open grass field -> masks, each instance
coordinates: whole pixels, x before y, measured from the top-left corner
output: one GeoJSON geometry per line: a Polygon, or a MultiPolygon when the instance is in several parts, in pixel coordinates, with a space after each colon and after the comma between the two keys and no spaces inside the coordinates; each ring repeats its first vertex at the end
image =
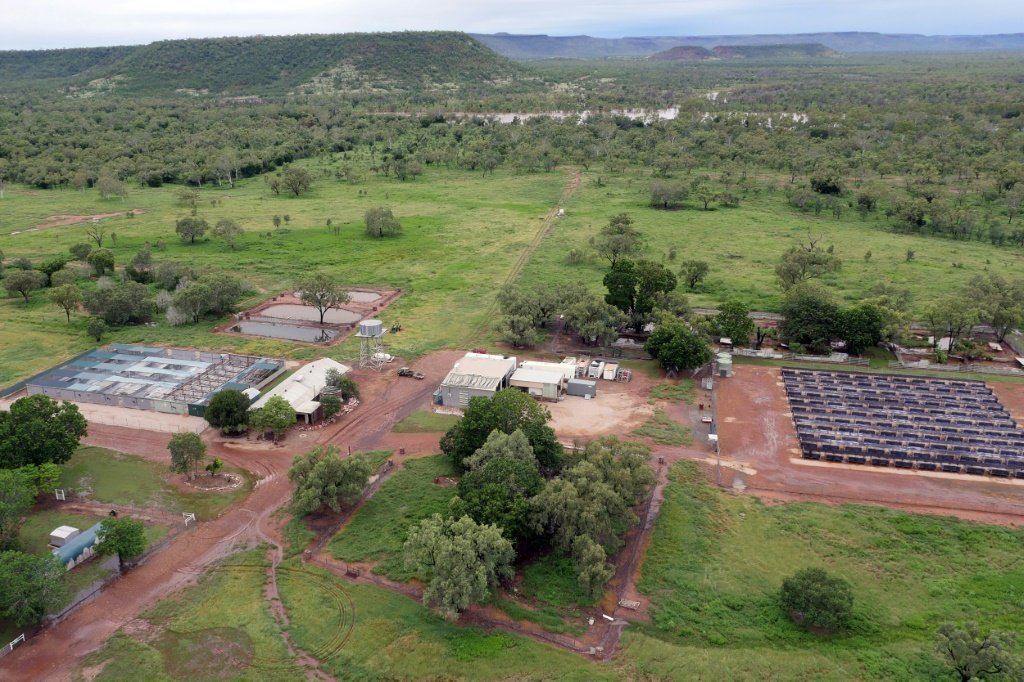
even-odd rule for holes
{"type": "Polygon", "coordinates": [[[673,671],[686,670],[688,679],[764,679],[811,680],[887,679],[896,680],[946,679],[932,652],[934,632],[942,622],[978,621],[985,628],[1018,631],[1024,626],[1024,531],[855,505],[832,507],[807,502],[766,507],[754,498],[726,495],[710,487],[694,464],[678,463],[670,471],[671,480],[642,571],[639,589],[651,598],[653,624],[627,630],[621,660],[658,679],[672,678],[673,671]],[[821,637],[798,630],[780,609],[776,598],[783,579],[806,566],[819,566],[850,581],[854,588],[854,625],[848,634],[821,637]]]}
{"type": "Polygon", "coordinates": [[[692,444],[693,438],[691,429],[673,420],[664,410],[659,408],[654,413],[646,422],[632,432],[634,436],[646,437],[661,445],[684,446],[692,444]]]}
{"type": "MultiPolygon", "coordinates": [[[[587,263],[571,266],[565,263],[571,249],[588,249],[588,241],[617,213],[628,212],[646,241],[643,256],[660,261],[677,271],[680,262],[691,259],[706,260],[712,265],[708,279],[689,294],[691,304],[713,306],[736,296],[758,310],[778,310],[782,295],[775,281],[774,268],[785,249],[806,238],[809,229],[825,245],[832,245],[843,262],[843,270],[825,279],[840,300],[856,302],[874,283],[888,281],[911,292],[913,313],[919,314],[930,301],[964,285],[972,275],[987,269],[1010,277],[1024,269],[1024,251],[1018,248],[996,248],[986,242],[964,242],[940,238],[894,234],[885,215],[874,214],[863,220],[851,209],[836,221],[830,213],[801,213],[789,206],[783,191],[751,190],[743,196],[739,207],[703,211],[691,200],[684,209],[664,211],[649,207],[651,179],[649,171],[637,169],[614,175],[592,168],[566,207],[566,216],[558,220],[523,271],[523,281],[538,280],[552,285],[581,280],[598,292],[609,263],[594,256],[587,263]],[[907,249],[915,251],[914,261],[904,261],[907,249]],[[671,248],[677,249],[675,261],[666,260],[671,248]],[[865,251],[873,252],[870,261],[864,261],[865,251]],[[599,176],[604,186],[596,186],[599,176]]],[[[790,178],[780,176],[775,181],[781,188],[790,178]]],[[[680,174],[676,179],[686,183],[691,179],[680,174]]]]}
{"type": "MultiPolygon", "coordinates": [[[[321,269],[347,284],[403,288],[403,296],[384,313],[386,323],[401,321],[403,332],[388,340],[395,353],[406,357],[442,347],[467,343],[472,331],[488,321],[480,301],[488,301],[540,227],[545,213],[554,205],[568,177],[564,172],[521,176],[499,171],[491,176],[431,169],[428,177],[408,182],[368,175],[360,185],[342,184],[333,179],[318,179],[311,192],[298,198],[272,194],[260,177],[237,183],[235,188],[203,189],[198,213],[212,225],[223,216],[235,219],[248,230],[234,252],[214,238],[189,246],[174,233],[174,221],[190,211],[176,201],[177,187],[132,190],[125,200],[101,200],[95,191],[46,191],[12,187],[1,202],[0,247],[8,259],[27,257],[35,262],[66,253],[72,244],[87,241],[84,224],[26,231],[54,214],[91,215],[141,209],[141,216],[108,218],[103,224],[118,237],[105,242],[122,266],[147,242],[154,246],[153,263],[168,260],[188,262],[198,269],[228,269],[265,293],[251,296],[246,305],[291,288],[299,276],[321,269]],[[376,240],[364,235],[363,214],[368,208],[388,205],[403,222],[403,236],[376,240]],[[275,231],[272,220],[274,214],[291,218],[275,231]],[[328,217],[341,228],[337,236],[325,227],[328,217]],[[155,248],[158,242],[166,243],[166,252],[155,248]]],[[[7,298],[0,303],[0,317],[9,322],[0,334],[0,385],[23,378],[92,345],[85,336],[83,315],[68,325],[62,312],[37,292],[28,306],[7,298]]],[[[121,342],[151,342],[305,358],[321,355],[323,348],[212,333],[213,321],[193,326],[127,328],[110,333],[109,340],[121,342]]],[[[331,356],[345,359],[355,354],[356,345],[348,342],[325,350],[331,356]]],[[[330,162],[314,161],[304,163],[317,177],[332,170],[330,162]]]]}
{"type": "Polygon", "coordinates": [[[182,492],[164,480],[170,473],[167,468],[142,458],[97,447],[81,447],[62,468],[61,484],[66,488],[75,490],[90,489],[88,499],[115,504],[155,507],[173,513],[188,511],[195,513],[200,520],[214,518],[227,507],[246,496],[252,484],[244,472],[231,468],[226,470],[244,477],[244,484],[233,490],[218,492],[182,492]]]}
{"type": "Polygon", "coordinates": [[[411,414],[395,424],[392,430],[399,433],[422,433],[445,432],[458,421],[459,417],[452,415],[440,414],[428,411],[419,411],[411,414]]]}
{"type": "Polygon", "coordinates": [[[251,680],[304,680],[304,674],[290,658],[267,601],[263,599],[266,561],[262,550],[257,549],[230,557],[215,570],[201,578],[199,584],[161,602],[142,616],[145,626],[134,633],[119,632],[103,647],[85,659],[79,668],[79,679],[94,679],[100,682],[113,682],[133,680],[201,680],[224,679],[251,680]]]}
{"type": "Polygon", "coordinates": [[[412,577],[402,564],[401,549],[411,526],[434,513],[446,514],[448,502],[455,493],[455,487],[433,484],[434,477],[449,477],[454,475],[454,470],[448,458],[442,455],[427,458],[408,460],[355,515],[347,526],[340,531],[330,542],[328,550],[335,558],[350,562],[379,562],[374,571],[396,580],[407,580],[412,577]]]}
{"type": "MultiPolygon", "coordinates": [[[[310,569],[341,585],[351,601],[356,617],[345,644],[324,667],[339,679],[351,680],[418,679],[487,680],[605,680],[618,679],[613,670],[568,653],[519,636],[452,625],[409,598],[374,586],[349,584],[312,567],[310,569]]],[[[278,581],[282,599],[288,609],[291,623],[290,632],[298,646],[306,650],[315,650],[331,640],[338,628],[344,626],[343,619],[322,608],[327,598],[318,582],[285,571],[278,581]]]]}

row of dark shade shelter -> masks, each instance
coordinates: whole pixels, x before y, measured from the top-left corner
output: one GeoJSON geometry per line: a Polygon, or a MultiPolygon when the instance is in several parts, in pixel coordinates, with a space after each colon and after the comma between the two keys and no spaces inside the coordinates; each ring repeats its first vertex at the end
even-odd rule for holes
{"type": "Polygon", "coordinates": [[[1024,432],[984,382],[882,374],[783,368],[782,374],[803,456],[808,459],[886,467],[1024,479],[1024,432]]]}

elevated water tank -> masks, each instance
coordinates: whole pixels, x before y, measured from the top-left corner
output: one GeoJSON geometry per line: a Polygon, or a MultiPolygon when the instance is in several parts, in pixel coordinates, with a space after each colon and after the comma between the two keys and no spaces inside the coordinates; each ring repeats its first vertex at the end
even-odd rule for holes
{"type": "Polygon", "coordinates": [[[384,333],[382,320],[368,319],[359,323],[359,336],[376,337],[381,337],[384,333]]]}

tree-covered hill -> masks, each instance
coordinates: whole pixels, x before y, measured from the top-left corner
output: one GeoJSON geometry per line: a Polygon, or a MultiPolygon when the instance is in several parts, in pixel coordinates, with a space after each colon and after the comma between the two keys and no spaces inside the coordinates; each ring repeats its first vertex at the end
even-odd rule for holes
{"type": "Polygon", "coordinates": [[[650,59],[658,61],[699,61],[709,59],[756,59],[761,60],[784,59],[824,59],[839,57],[839,53],[819,43],[807,44],[747,45],[727,45],[717,46],[710,50],[701,46],[682,45],[651,55],[650,59]]]}
{"type": "Polygon", "coordinates": [[[441,89],[458,90],[462,85],[497,84],[522,76],[523,69],[467,35],[455,32],[403,32],[383,33],[239,37],[161,41],[136,47],[1,52],[0,60],[0,88],[22,89],[47,78],[46,85],[62,85],[72,93],[86,95],[99,90],[130,94],[161,94],[177,91],[231,95],[273,95],[291,92],[342,92],[441,89]]]}

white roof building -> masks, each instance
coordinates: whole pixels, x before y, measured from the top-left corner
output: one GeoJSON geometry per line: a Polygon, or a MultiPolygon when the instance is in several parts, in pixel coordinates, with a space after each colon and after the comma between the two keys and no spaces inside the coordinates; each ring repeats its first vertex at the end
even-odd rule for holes
{"type": "Polygon", "coordinates": [[[263,407],[271,397],[278,396],[284,398],[300,416],[304,416],[304,421],[310,422],[320,404],[316,399],[326,386],[326,375],[329,370],[333,369],[344,375],[349,372],[351,368],[330,358],[321,358],[303,366],[279,384],[265,393],[249,408],[253,410],[263,407]]]}
{"type": "Polygon", "coordinates": [[[516,368],[516,358],[503,356],[469,352],[455,365],[441,383],[442,405],[465,408],[472,397],[491,397],[499,390],[507,387],[509,377],[516,368]]]}

